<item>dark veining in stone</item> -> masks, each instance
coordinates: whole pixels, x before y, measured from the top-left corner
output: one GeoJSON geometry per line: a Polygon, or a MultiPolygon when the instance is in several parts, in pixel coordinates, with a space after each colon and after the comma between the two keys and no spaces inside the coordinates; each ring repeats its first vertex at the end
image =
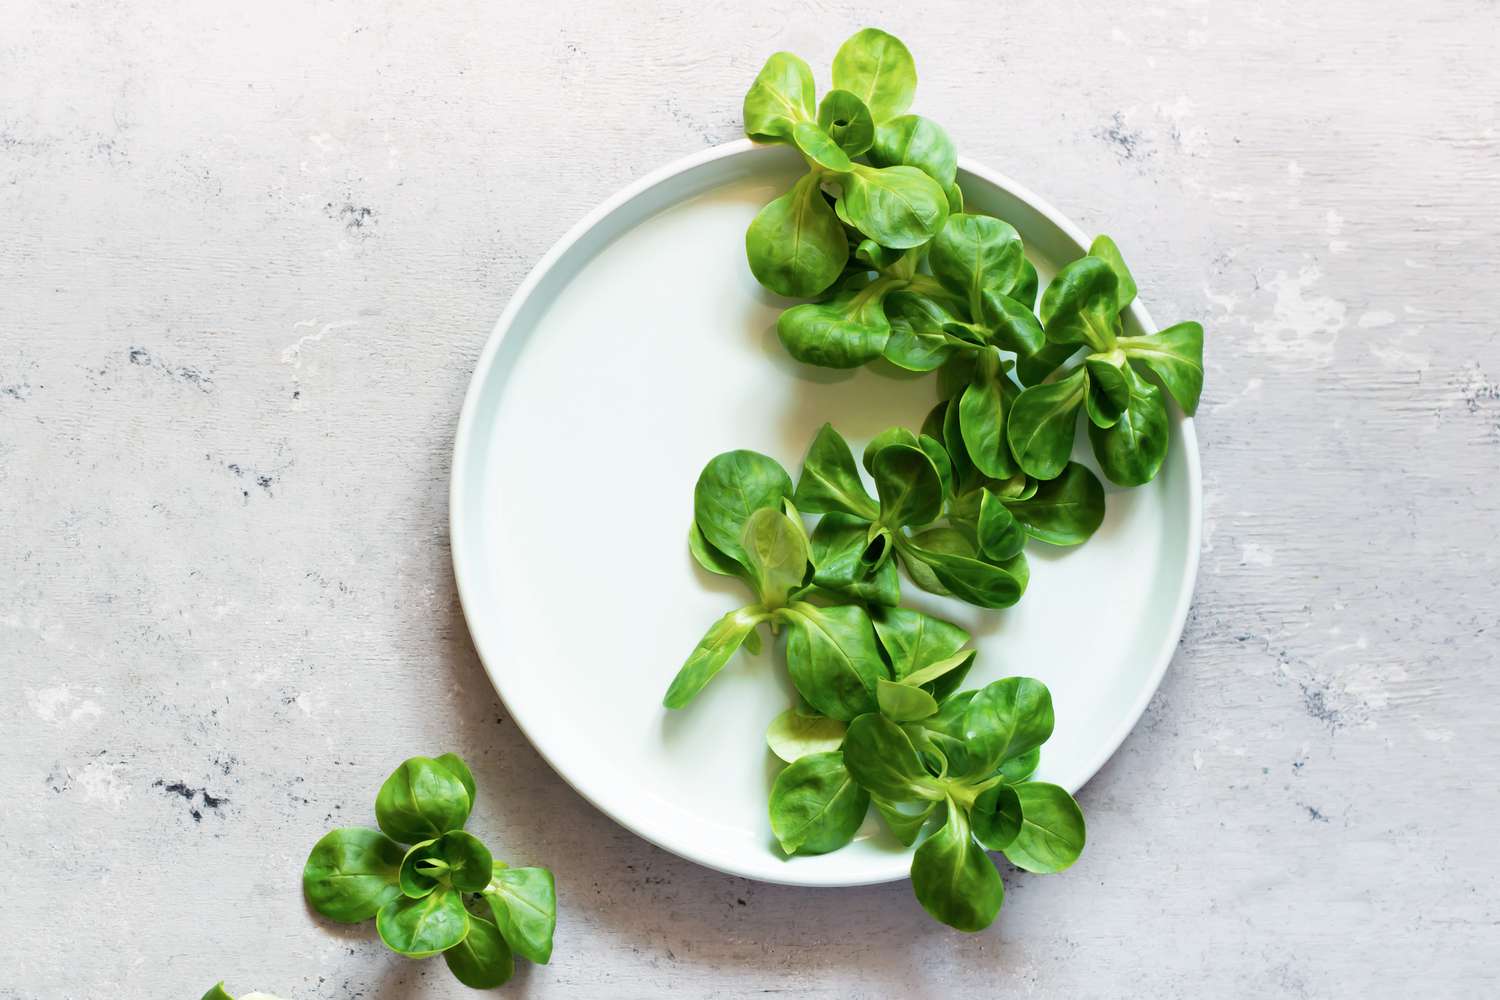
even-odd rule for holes
{"type": "Polygon", "coordinates": [[[1328,725],[1331,730],[1336,730],[1343,725],[1342,712],[1329,703],[1327,689],[1321,685],[1307,682],[1299,682],[1303,697],[1305,710],[1309,716],[1328,725]]]}
{"type": "Polygon", "coordinates": [[[213,378],[196,368],[185,366],[176,366],[165,363],[154,356],[148,349],[141,347],[130,347],[128,354],[128,359],[130,364],[155,370],[169,378],[192,386],[205,393],[213,392],[213,378]]]}
{"type": "Polygon", "coordinates": [[[330,202],[325,205],[324,211],[328,218],[343,222],[346,233],[357,238],[364,239],[374,235],[373,228],[378,221],[378,214],[374,208],[355,204],[353,200],[345,200],[342,204],[330,202]]]}
{"type": "Polygon", "coordinates": [[[163,778],[153,782],[153,787],[161,788],[165,793],[179,796],[187,802],[190,814],[195,822],[201,822],[204,810],[221,811],[223,806],[229,801],[227,797],[211,795],[206,788],[193,788],[180,781],[166,782],[163,778]]]}
{"type": "Polygon", "coordinates": [[[1141,160],[1151,157],[1154,152],[1147,143],[1143,132],[1131,129],[1126,125],[1122,113],[1116,112],[1112,114],[1110,124],[1095,130],[1094,135],[1111,145],[1118,156],[1123,160],[1141,160]]]}

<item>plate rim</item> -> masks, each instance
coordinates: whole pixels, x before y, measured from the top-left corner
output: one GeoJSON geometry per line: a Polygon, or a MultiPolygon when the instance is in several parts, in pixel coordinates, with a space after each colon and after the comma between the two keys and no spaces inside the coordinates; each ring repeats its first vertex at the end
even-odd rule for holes
{"type": "MultiPolygon", "coordinates": [[[[572,225],[535,264],[510,297],[474,363],[456,427],[450,465],[448,530],[455,586],[469,636],[490,684],[522,734],[553,771],[591,806],[637,836],[685,860],[730,875],[769,883],[806,887],[852,887],[893,882],[909,877],[909,852],[891,854],[891,862],[866,878],[797,876],[795,866],[787,865],[787,878],[775,878],[715,862],[680,844],[670,844],[608,809],[571,778],[535,739],[522,714],[507,700],[491,660],[495,654],[471,613],[471,595],[478,587],[467,583],[471,573],[466,545],[459,542],[470,531],[461,500],[469,488],[465,455],[469,452],[485,373],[492,369],[503,340],[532,293],[568,251],[602,221],[639,196],[674,177],[720,159],[778,151],[780,147],[742,138],[691,153],[650,171],[610,195],[572,225]]],[[[1201,461],[1193,418],[1172,402],[1171,409],[1181,435],[1188,482],[1186,562],[1171,619],[1142,690],[1086,769],[1089,775],[1079,787],[1093,780],[1133,730],[1159,688],[1183,635],[1200,568],[1203,507],[1201,461]]],[[[959,169],[1011,194],[1084,249],[1091,243],[1080,228],[1032,190],[1002,173],[961,155],[959,169]]],[[[1129,307],[1129,314],[1141,329],[1157,333],[1159,329],[1138,297],[1129,307]]]]}

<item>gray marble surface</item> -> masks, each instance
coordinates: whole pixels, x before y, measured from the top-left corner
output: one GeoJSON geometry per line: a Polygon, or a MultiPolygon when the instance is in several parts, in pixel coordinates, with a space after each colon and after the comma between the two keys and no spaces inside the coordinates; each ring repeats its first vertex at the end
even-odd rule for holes
{"type": "Polygon", "coordinates": [[[1484,996],[1499,992],[1495,839],[1500,396],[1495,245],[1500,238],[1500,8],[1485,0],[979,5],[943,1],[882,11],[833,0],[758,3],[713,13],[698,3],[156,2],[11,0],[0,7],[0,671],[1,839],[8,865],[0,998],[187,998],[219,980],[296,999],[466,997],[439,962],[409,963],[383,952],[371,929],[332,929],[304,909],[297,877],[308,847],[330,824],[367,821],[374,787],[402,756],[454,748],[472,761],[484,790],[475,823],[510,857],[553,865],[564,901],[554,965],[522,972],[510,990],[522,996],[1029,996],[1484,996]],[[1158,318],[1202,318],[1210,337],[1200,430],[1207,492],[1203,566],[1191,619],[1172,668],[1139,728],[1080,797],[1090,820],[1090,850],[1066,876],[1009,878],[1006,913],[990,932],[962,937],[930,923],[902,885],[822,892],[763,886],[704,870],[645,844],[578,799],[515,731],[475,659],[454,594],[445,524],[451,434],[472,363],[505,301],[537,257],[588,208],[651,167],[737,135],[741,95],[766,53],[787,47],[823,68],[843,36],[874,20],[908,40],[923,72],[917,107],[946,123],[964,152],[1032,185],[1083,226],[1118,238],[1158,318]]]}

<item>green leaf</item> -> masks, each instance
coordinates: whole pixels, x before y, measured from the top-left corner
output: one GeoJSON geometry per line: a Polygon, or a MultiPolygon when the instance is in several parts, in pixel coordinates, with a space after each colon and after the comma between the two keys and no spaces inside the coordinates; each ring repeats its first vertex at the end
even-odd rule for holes
{"type": "MultiPolygon", "coordinates": [[[[950,399],[944,408],[941,440],[950,458],[952,466],[953,493],[961,493],[974,481],[980,477],[964,443],[960,418],[959,399],[950,399]]],[[[942,371],[949,370],[946,365],[942,371]]]]}
{"type": "Polygon", "coordinates": [[[954,353],[946,364],[938,370],[938,397],[942,400],[954,400],[974,379],[983,352],[968,350],[961,350],[954,353]]]}
{"type": "Polygon", "coordinates": [[[822,608],[798,601],[785,609],[784,616],[790,627],[786,648],[787,668],[794,685],[810,705],[825,716],[846,721],[875,708],[875,682],[886,673],[879,654],[874,631],[867,613],[857,605],[822,608]]]}
{"type": "Polygon", "coordinates": [[[950,213],[964,212],[965,202],[964,196],[960,187],[956,181],[946,187],[945,191],[948,201],[950,213]]]}
{"type": "Polygon", "coordinates": [[[1015,287],[1022,275],[1022,266],[1025,260],[1021,238],[1014,228],[1001,220],[982,215],[963,213],[949,216],[929,249],[928,262],[934,275],[944,288],[968,306],[971,317],[977,321],[981,319],[981,300],[986,291],[1004,296],[1015,287]]]}
{"type": "Polygon", "coordinates": [[[868,526],[866,546],[860,557],[863,563],[873,572],[889,562],[894,537],[889,527],[878,522],[868,526]]]}
{"type": "Polygon", "coordinates": [[[772,830],[787,855],[817,855],[837,850],[853,840],[869,808],[869,794],[855,782],[845,766],[842,754],[834,750],[802,756],[782,771],[773,784],[769,807],[772,830]]]}
{"type": "Polygon", "coordinates": [[[1013,391],[1007,388],[1008,377],[995,365],[977,370],[974,381],[964,390],[958,402],[959,426],[966,453],[976,468],[989,478],[1006,478],[1015,473],[1017,466],[1006,437],[1007,412],[1013,391]]]}
{"type": "Polygon", "coordinates": [[[1005,293],[1007,297],[1020,304],[1028,310],[1032,310],[1036,307],[1039,288],[1039,277],[1035,267],[1029,259],[1023,259],[1020,278],[1012,289],[1005,293]]]}
{"type": "MultiPolygon", "coordinates": [[[[900,550],[910,572],[917,562],[924,565],[947,592],[977,606],[991,608],[1004,608],[1015,604],[1024,592],[1030,574],[1023,553],[996,565],[981,559],[968,540],[952,528],[940,527],[923,532],[902,545],[900,550]]],[[[924,580],[913,571],[913,579],[927,590],[924,580]]]]}
{"type": "Polygon", "coordinates": [[[497,927],[512,950],[533,963],[546,964],[550,959],[556,922],[556,893],[554,877],[549,869],[538,867],[506,867],[496,864],[490,884],[482,893],[492,909],[497,927]]]}
{"type": "Polygon", "coordinates": [[[496,925],[470,912],[469,917],[469,931],[463,940],[442,954],[451,973],[464,985],[474,989],[490,989],[502,985],[510,979],[514,971],[514,961],[512,951],[496,925]]]}
{"type": "Polygon", "coordinates": [[[746,233],[746,254],[751,271],[760,283],[775,293],[789,297],[810,297],[822,294],[838,279],[848,261],[849,249],[839,218],[821,192],[819,173],[810,172],[796,182],[791,190],[767,204],[756,216],[746,233]]]}
{"type": "Polygon", "coordinates": [[[399,896],[385,904],[376,914],[376,927],[381,940],[392,950],[411,958],[422,958],[437,954],[460,943],[469,931],[469,917],[459,892],[446,887],[440,887],[428,895],[418,898],[399,896]]]}
{"type": "Polygon", "coordinates": [[[767,507],[753,512],[746,524],[742,541],[748,569],[762,607],[772,610],[784,606],[791,592],[802,585],[807,573],[809,559],[808,540],[802,525],[780,510],[767,507]]]}
{"type": "Polygon", "coordinates": [[[1093,424],[1102,428],[1113,426],[1128,406],[1130,395],[1128,377],[1125,370],[1127,364],[1123,352],[1117,350],[1106,354],[1095,354],[1085,358],[1084,367],[1088,376],[1088,389],[1085,399],[1086,413],[1093,424]]]}
{"type": "Polygon", "coordinates": [[[1087,374],[1083,369],[1078,369],[1058,381],[1031,386],[1020,393],[1010,410],[1007,425],[1007,436],[1011,451],[1022,471],[1040,480],[1054,479],[1066,467],[1073,448],[1078,412],[1088,391],[1087,374]]]}
{"type": "Polygon", "coordinates": [[[1125,371],[1130,385],[1130,405],[1112,427],[1101,428],[1091,423],[1088,430],[1094,453],[1105,475],[1114,482],[1123,486],[1137,486],[1153,480],[1160,468],[1167,452],[1170,429],[1168,413],[1161,390],[1127,367],[1125,371]]]}
{"type": "Polygon", "coordinates": [[[489,872],[493,862],[488,849],[474,835],[461,831],[450,831],[440,837],[413,845],[401,863],[401,893],[418,901],[440,886],[448,885],[463,892],[477,892],[489,883],[489,872]]]}
{"type": "Polygon", "coordinates": [[[753,139],[764,141],[788,141],[793,125],[799,122],[811,120],[813,116],[815,85],[811,69],[802,59],[788,52],[776,52],[767,61],[744,98],[743,113],[746,134],[753,139]]]}
{"type": "Polygon", "coordinates": [[[1203,328],[1194,321],[1174,325],[1149,336],[1120,338],[1119,345],[1127,357],[1146,366],[1155,373],[1185,413],[1191,416],[1196,410],[1201,394],[1203,382],[1203,328]]]}
{"type": "Polygon", "coordinates": [[[993,862],[974,841],[966,813],[949,799],[946,824],[920,844],[913,856],[911,876],[914,893],[926,912],[941,922],[962,931],[975,932],[988,927],[998,914],[1004,899],[1003,882],[993,862]]]}
{"type": "Polygon", "coordinates": [[[896,605],[899,601],[899,579],[894,561],[885,558],[873,567],[862,557],[867,553],[870,522],[850,514],[834,512],[826,515],[819,521],[812,534],[810,552],[815,568],[813,583],[821,590],[853,600],[879,605],[896,605]]]}
{"type": "Polygon", "coordinates": [[[999,784],[990,788],[978,796],[970,813],[974,836],[985,849],[991,851],[1002,851],[1014,841],[1022,825],[1022,818],[1020,800],[1016,790],[1007,784],[999,784]]]}
{"type": "Polygon", "coordinates": [[[1102,259],[1115,274],[1117,283],[1115,302],[1116,312],[1123,312],[1135,298],[1137,291],[1135,280],[1126,266],[1118,248],[1111,238],[1101,234],[1094,240],[1088,251],[1088,256],[1102,259]]]}
{"type": "Polygon", "coordinates": [[[943,794],[940,784],[927,773],[908,736],[899,725],[879,714],[869,713],[858,717],[851,722],[846,735],[843,749],[845,765],[861,786],[888,803],[929,802],[942,800],[943,794]]]}
{"type": "Polygon", "coordinates": [[[314,846],[304,866],[303,879],[304,894],[309,904],[320,914],[335,921],[353,923],[369,919],[386,903],[400,894],[398,875],[404,852],[402,846],[378,830],[352,827],[335,829],[322,837],[314,846]]]}
{"type": "Polygon", "coordinates": [[[1080,344],[1059,344],[1048,342],[1038,350],[1031,353],[1018,355],[1016,371],[1023,385],[1034,386],[1044,382],[1053,372],[1079,352],[1080,344]]]}
{"type": "Polygon", "coordinates": [[[931,694],[917,687],[891,681],[881,678],[877,684],[877,701],[881,714],[896,722],[915,722],[935,714],[938,710],[938,704],[931,694]]]}
{"type": "Polygon", "coordinates": [[[869,148],[869,160],[878,167],[909,166],[920,169],[946,190],[956,184],[957,154],[949,135],[936,122],[918,115],[907,114],[884,121],[874,130],[873,143],[869,148]]]}
{"type": "Polygon", "coordinates": [[[914,97],[917,80],[914,60],[905,45],[892,35],[875,28],[865,28],[847,40],[840,48],[832,63],[833,87],[856,94],[872,113],[876,121],[882,122],[905,112],[914,97]]]}
{"type": "Polygon", "coordinates": [[[865,235],[883,246],[895,249],[908,249],[928,242],[944,223],[948,210],[947,198],[941,186],[920,169],[906,166],[880,168],[854,163],[851,172],[842,176],[843,194],[836,206],[838,216],[865,235]]]}
{"type": "Polygon", "coordinates": [[[984,329],[987,341],[994,346],[1014,352],[1020,357],[1032,356],[1046,345],[1045,334],[1039,322],[1029,307],[1006,295],[990,290],[981,292],[979,313],[974,319],[984,329]]]}
{"type": "Polygon", "coordinates": [[[402,893],[411,898],[420,898],[429,894],[438,887],[437,879],[418,869],[418,863],[437,857],[436,850],[437,838],[419,842],[408,849],[401,864],[398,881],[402,893]]]}
{"type": "Polygon", "coordinates": [[[986,559],[1001,562],[1008,560],[1019,554],[1024,547],[1026,532],[1003,501],[990,489],[983,489],[976,528],[977,539],[980,552],[986,559]]]}
{"type": "Polygon", "coordinates": [[[771,615],[757,608],[742,608],[725,615],[712,626],[697,645],[675,677],[663,699],[664,707],[671,709],[679,709],[687,705],[722,668],[746,640],[747,636],[762,622],[768,620],[771,615]]]}
{"type": "Polygon", "coordinates": [[[915,584],[921,589],[930,593],[942,596],[953,596],[951,591],[933,572],[931,568],[925,563],[911,555],[907,555],[899,561],[915,584]]]}
{"type": "Polygon", "coordinates": [[[235,1000],[225,989],[223,982],[219,982],[202,996],[201,1000],[235,1000]]]}
{"type": "Polygon", "coordinates": [[[430,855],[442,859],[448,866],[447,876],[452,886],[460,891],[477,892],[485,888],[489,882],[493,866],[493,859],[490,851],[478,838],[464,831],[451,831],[441,836],[434,844],[430,855]]]}
{"type": "Polygon", "coordinates": [[[939,476],[942,493],[945,498],[953,495],[955,487],[954,470],[952,461],[945,447],[936,437],[923,433],[918,440],[918,446],[931,461],[939,476]]]}
{"type": "Polygon", "coordinates": [[[385,833],[398,842],[411,843],[436,837],[450,830],[461,829],[468,818],[472,805],[467,789],[460,777],[442,763],[427,757],[413,757],[398,767],[382,786],[377,795],[375,809],[378,824],[385,833]]]}
{"type": "Polygon", "coordinates": [[[819,430],[808,450],[793,498],[800,510],[816,514],[843,512],[871,521],[879,516],[879,507],[865,489],[848,444],[831,424],[825,423],[819,430]]]}
{"type": "MultiPolygon", "coordinates": [[[[926,744],[925,751],[937,758],[939,769],[950,786],[962,779],[980,778],[984,760],[971,752],[963,741],[939,732],[928,731],[924,734],[926,744]]],[[[925,726],[929,720],[923,720],[919,724],[925,726]]]]}
{"type": "Polygon", "coordinates": [[[1005,781],[1014,784],[1028,780],[1037,770],[1040,760],[1040,747],[1029,752],[1005,761],[1001,766],[999,772],[1005,781]]]}
{"type": "Polygon", "coordinates": [[[706,570],[719,575],[744,579],[746,574],[745,567],[713,546],[703,535],[695,520],[690,527],[688,536],[689,548],[694,560],[706,570]]]}
{"type": "Polygon", "coordinates": [[[942,662],[957,654],[971,639],[970,633],[960,627],[930,615],[912,609],[889,607],[879,609],[872,617],[877,636],[889,660],[894,679],[901,680],[934,664],[942,662]]]}
{"type": "MultiPolygon", "coordinates": [[[[808,540],[808,536],[804,519],[792,498],[785,498],[782,502],[782,511],[791,523],[794,529],[801,537],[805,545],[808,540]]],[[[810,580],[812,567],[808,566],[805,574],[804,583],[810,580]]]]}
{"type": "Polygon", "coordinates": [[[991,769],[1010,759],[1026,754],[1044,744],[1053,732],[1054,715],[1050,692],[1040,681],[1026,677],[1009,677],[994,682],[979,691],[970,702],[964,718],[964,738],[989,765],[991,769]]]}
{"type": "Polygon", "coordinates": [[[1038,491],[1041,482],[1022,473],[1003,484],[1002,495],[1008,500],[1024,501],[1031,499],[1038,491]]]}
{"type": "MultiPolygon", "coordinates": [[[[872,438],[863,451],[860,464],[873,476],[875,455],[887,447],[897,444],[919,449],[919,437],[906,427],[894,426],[881,431],[872,438]]],[[[879,508],[876,504],[876,512],[870,519],[878,518],[879,508]]]]}
{"type": "Polygon", "coordinates": [[[911,251],[899,250],[883,247],[871,239],[865,238],[859,240],[854,253],[855,259],[869,265],[870,269],[885,271],[897,268],[911,251]]]}
{"type": "Polygon", "coordinates": [[[904,846],[911,846],[916,840],[922,829],[937,807],[938,802],[929,800],[911,800],[897,803],[888,801],[877,796],[871,796],[871,800],[888,828],[904,846]]]}
{"type": "MultiPolygon", "coordinates": [[[[910,686],[919,686],[932,691],[936,700],[941,701],[952,692],[967,674],[977,654],[976,650],[968,649],[925,666],[900,679],[902,684],[910,686]]],[[[934,704],[934,714],[939,709],[934,704]]]]}
{"type": "Polygon", "coordinates": [[[737,450],[716,455],[705,467],[696,483],[694,495],[694,519],[707,541],[725,555],[743,564],[746,556],[741,541],[748,519],[757,510],[767,507],[781,508],[782,502],[793,495],[792,482],[786,472],[775,460],[753,451],[737,450]]]}
{"type": "Polygon", "coordinates": [[[928,524],[941,515],[944,496],[943,482],[932,460],[921,448],[903,444],[892,444],[880,449],[870,463],[880,502],[880,522],[889,527],[928,524]]]}
{"type": "Polygon", "coordinates": [[[965,737],[964,718],[977,690],[969,690],[954,693],[941,700],[938,714],[923,721],[922,725],[927,729],[960,740],[965,737]]]}
{"type": "Polygon", "coordinates": [[[872,282],[861,275],[855,275],[840,285],[829,300],[819,303],[805,303],[783,311],[777,322],[777,336],[792,357],[805,363],[832,368],[854,368],[880,357],[890,335],[890,325],[883,307],[884,298],[896,284],[895,279],[879,278],[872,282]]]}
{"type": "Polygon", "coordinates": [[[1086,836],[1084,818],[1076,802],[1062,787],[1038,782],[1026,782],[1016,786],[1022,820],[1015,838],[1003,849],[1008,860],[1017,867],[1033,873],[1055,873],[1070,867],[1080,855],[1085,845],[1086,836]]]}
{"type": "Polygon", "coordinates": [[[945,326],[961,322],[946,304],[930,296],[907,290],[895,290],[885,299],[885,312],[891,324],[891,332],[883,354],[888,361],[908,371],[924,372],[936,369],[951,357],[953,349],[945,332],[945,326]]]}
{"type": "Polygon", "coordinates": [[[477,788],[475,780],[467,764],[454,753],[449,752],[436,757],[437,762],[452,772],[462,783],[469,797],[471,804],[477,801],[477,788]]]}
{"type": "Polygon", "coordinates": [[[1041,296],[1040,316],[1048,341],[1057,344],[1086,343],[1099,353],[1114,350],[1119,325],[1117,301],[1118,279],[1107,263],[1095,257],[1086,256],[1063,267],[1041,296]]]}
{"type": "Polygon", "coordinates": [[[938,334],[917,334],[907,318],[889,316],[891,331],[883,352],[883,357],[894,366],[903,370],[918,373],[930,371],[942,364],[951,355],[951,348],[945,336],[938,334]]]}
{"type": "Polygon", "coordinates": [[[793,126],[790,134],[793,143],[809,162],[813,166],[835,174],[844,174],[852,168],[851,158],[834,139],[817,124],[812,122],[800,122],[793,126]]]}
{"type": "Polygon", "coordinates": [[[875,137],[875,122],[870,110],[858,96],[848,91],[835,89],[826,94],[818,108],[818,125],[851,157],[862,155],[870,149],[875,137]]]}
{"type": "Polygon", "coordinates": [[[847,727],[847,723],[817,715],[804,714],[794,707],[779,714],[768,727],[766,734],[767,745],[776,756],[788,763],[793,763],[804,756],[838,750],[842,743],[847,727]]]}
{"type": "Polygon", "coordinates": [[[1105,515],[1105,495],[1103,486],[1093,472],[1081,464],[1069,461],[1057,478],[1039,483],[1034,493],[1027,499],[1004,502],[1007,508],[1027,534],[1050,545],[1076,545],[1088,539],[1102,523],[1105,515]]]}

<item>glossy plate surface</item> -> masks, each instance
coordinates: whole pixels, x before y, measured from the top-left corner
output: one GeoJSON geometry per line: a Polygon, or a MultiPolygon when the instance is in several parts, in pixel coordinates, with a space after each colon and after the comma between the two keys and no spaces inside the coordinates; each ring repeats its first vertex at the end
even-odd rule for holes
{"type": "MultiPolygon", "coordinates": [[[[471,635],[507,710],[545,758],[583,795],[628,829],[686,858],[736,875],[788,884],[853,886],[907,877],[910,855],[870,817],[855,844],[827,856],[784,860],[774,844],[765,806],[778,765],[762,740],[766,724],[792,701],[776,643],[756,657],[741,651],[688,709],[668,714],[659,700],[679,666],[711,622],[751,599],[740,583],[700,571],[687,552],[693,485],[704,463],[717,452],[748,447],[778,458],[795,480],[806,448],[821,423],[831,421],[858,450],[877,432],[891,425],[917,426],[935,401],[935,379],[809,369],[788,359],[776,339],[773,322],[786,303],[757,286],[744,261],[743,232],[761,206],[786,189],[801,167],[791,151],[740,141],[681,160],[627,188],[583,220],[547,254],[513,297],[478,362],[457,429],[451,487],[451,537],[456,576],[471,635]]],[[[1104,764],[1140,717],[1169,663],[1183,627],[1198,563],[1201,487],[1193,423],[1176,413],[1169,454],[1159,478],[1142,489],[1108,489],[1106,522],[1090,542],[1070,551],[1030,542],[1031,583],[1016,608],[994,613],[925,594],[903,578],[903,603],[941,614],[973,631],[979,654],[969,686],[1017,673],[1037,676],[1052,689],[1058,722],[1038,776],[1076,790],[1104,764]]],[[[970,208],[1003,217],[1019,229],[1045,284],[1058,265],[1084,253],[1085,236],[1027,191],[974,163],[962,162],[958,176],[970,208]]],[[[1156,329],[1138,302],[1130,325],[1156,329]]],[[[1096,468],[1082,434],[1076,458],[1096,468]]]]}

